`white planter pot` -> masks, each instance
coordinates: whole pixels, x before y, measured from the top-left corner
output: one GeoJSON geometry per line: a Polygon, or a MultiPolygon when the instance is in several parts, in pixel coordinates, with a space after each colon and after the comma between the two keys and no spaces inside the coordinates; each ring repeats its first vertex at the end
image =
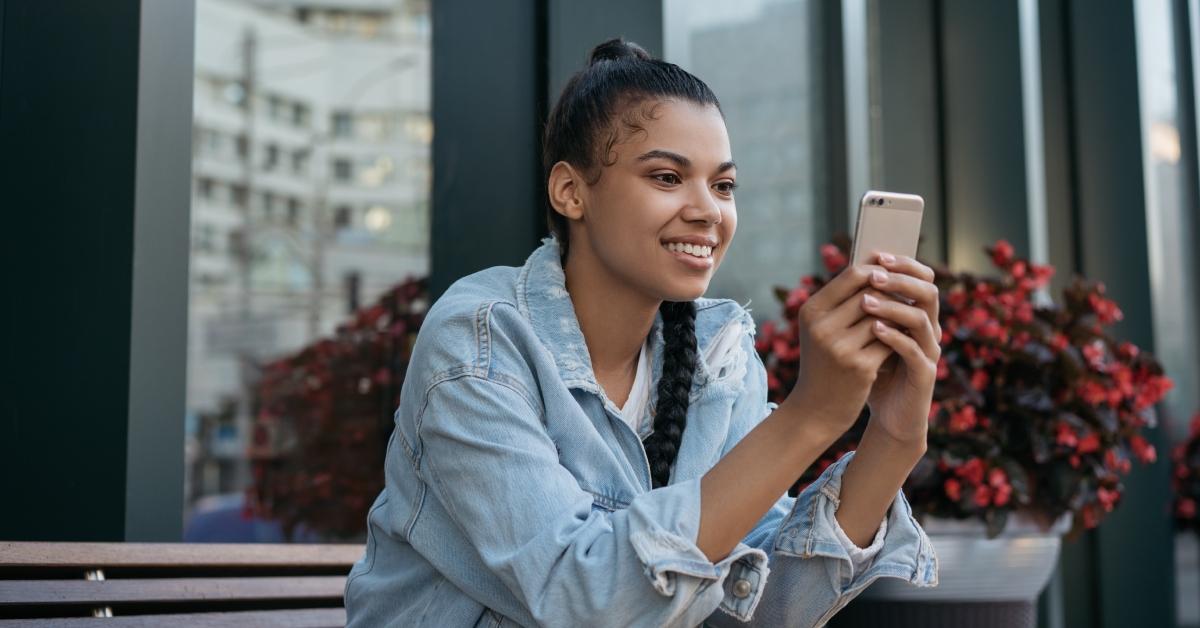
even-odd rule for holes
{"type": "Polygon", "coordinates": [[[986,525],[978,520],[958,520],[927,516],[918,522],[928,534],[938,561],[939,585],[931,588],[918,587],[893,578],[880,578],[862,592],[860,598],[875,600],[935,602],[1035,602],[1053,574],[1058,559],[1062,535],[1071,528],[1072,513],[1064,513],[1048,531],[1042,531],[1031,517],[1019,511],[1010,514],[1004,531],[994,539],[986,539],[986,525]]]}

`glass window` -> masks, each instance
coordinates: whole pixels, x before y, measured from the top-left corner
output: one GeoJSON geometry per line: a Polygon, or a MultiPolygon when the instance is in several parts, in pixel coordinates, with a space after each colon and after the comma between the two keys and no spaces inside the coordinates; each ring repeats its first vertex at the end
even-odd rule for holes
{"type": "Polygon", "coordinates": [[[341,206],[336,208],[334,216],[334,227],[339,230],[353,226],[353,208],[348,206],[341,206]]]}
{"type": "Polygon", "coordinates": [[[308,165],[309,149],[307,148],[301,148],[291,152],[291,165],[293,174],[303,174],[306,170],[308,165]]]}
{"type": "MultiPolygon", "coordinates": [[[[376,346],[334,369],[313,349],[344,334],[388,298],[418,299],[405,282],[428,275],[428,180],[395,179],[392,165],[413,158],[429,171],[430,143],[397,131],[398,111],[429,118],[430,78],[429,3],[423,0],[335,2],[336,10],[318,4],[253,0],[196,0],[194,120],[196,146],[189,321],[184,529],[186,541],[361,541],[367,508],[379,490],[385,440],[398,397],[403,362],[395,353],[405,342],[376,346]],[[360,369],[372,373],[362,397],[363,379],[360,369]]],[[[387,302],[403,310],[407,302],[387,302]]]]}
{"type": "Polygon", "coordinates": [[[353,162],[347,158],[335,158],[333,162],[333,173],[334,179],[340,182],[344,182],[349,181],[353,178],[354,168],[353,162]]]}
{"type": "Polygon", "coordinates": [[[354,130],[354,120],[350,112],[342,111],[333,113],[333,133],[335,137],[352,137],[354,130]]]}
{"type": "Polygon", "coordinates": [[[278,164],[280,156],[280,147],[275,144],[268,144],[266,147],[263,168],[268,171],[276,168],[278,164]]]}
{"type": "Polygon", "coordinates": [[[715,92],[725,113],[739,185],[736,198],[738,225],[734,242],[710,286],[708,296],[733,298],[744,304],[749,299],[756,320],[777,318],[781,313],[772,287],[795,285],[803,274],[816,271],[819,263],[818,247],[830,237],[828,215],[828,173],[821,158],[826,144],[821,65],[825,42],[819,26],[824,3],[813,0],[760,0],[732,3],[721,0],[664,0],[664,56],[704,80],[715,92]]]}

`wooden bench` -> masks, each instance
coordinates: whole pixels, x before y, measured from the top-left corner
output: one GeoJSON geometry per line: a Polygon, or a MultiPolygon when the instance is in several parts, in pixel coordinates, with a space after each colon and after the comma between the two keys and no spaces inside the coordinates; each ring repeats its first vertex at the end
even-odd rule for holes
{"type": "Polygon", "coordinates": [[[344,625],[343,589],[348,570],[364,551],[362,545],[71,543],[0,542],[0,627],[101,626],[116,628],[162,626],[330,627],[344,625]]]}

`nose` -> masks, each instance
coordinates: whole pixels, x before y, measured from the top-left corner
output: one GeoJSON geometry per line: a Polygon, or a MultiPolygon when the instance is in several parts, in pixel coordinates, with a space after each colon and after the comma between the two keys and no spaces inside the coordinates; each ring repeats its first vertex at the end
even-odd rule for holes
{"type": "Polygon", "coordinates": [[[686,221],[703,221],[710,225],[720,224],[722,214],[720,205],[715,201],[710,190],[704,186],[694,197],[685,209],[683,216],[686,221]]]}

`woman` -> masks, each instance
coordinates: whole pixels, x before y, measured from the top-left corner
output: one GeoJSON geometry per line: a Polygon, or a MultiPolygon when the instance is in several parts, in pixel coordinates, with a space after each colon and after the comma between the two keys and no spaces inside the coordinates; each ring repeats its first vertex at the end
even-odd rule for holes
{"type": "Polygon", "coordinates": [[[416,341],[387,455],[385,488],[369,512],[367,549],[347,580],[346,605],[351,626],[571,626],[820,625],[875,579],[895,576],[922,587],[937,585],[937,560],[899,487],[923,453],[938,354],[937,297],[930,269],[908,258],[881,256],[880,263],[848,269],[812,297],[801,310],[802,376],[785,403],[767,403],[765,369],[753,347],[753,320],[735,301],[701,297],[732,242],[737,219],[733,194],[736,172],[719,103],[706,84],[674,65],[650,58],[639,46],[617,39],[594,48],[587,66],[566,85],[543,136],[551,236],[519,267],[494,267],[458,280],[432,307],[416,341]],[[861,446],[832,465],[796,499],[785,491],[856,420],[865,402],[873,413],[861,446]],[[897,353],[896,367],[879,374],[879,365],[897,353]],[[884,291],[906,296],[912,305],[884,296],[884,291]]]}

